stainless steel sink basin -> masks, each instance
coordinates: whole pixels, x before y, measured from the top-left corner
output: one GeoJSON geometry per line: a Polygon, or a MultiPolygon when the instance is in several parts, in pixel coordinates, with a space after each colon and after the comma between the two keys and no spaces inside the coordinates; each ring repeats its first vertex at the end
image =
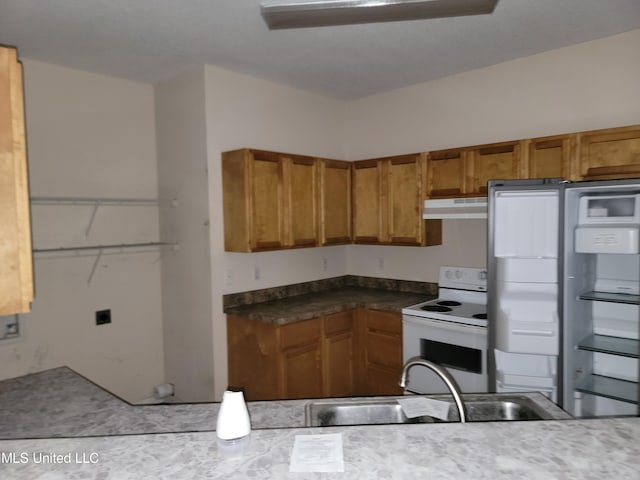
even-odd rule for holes
{"type": "MultiPolygon", "coordinates": [[[[406,417],[397,401],[397,398],[375,398],[332,400],[318,400],[307,403],[305,411],[306,426],[370,425],[375,424],[420,423],[440,423],[444,421],[428,416],[410,418],[406,417]]],[[[557,418],[557,411],[555,416],[530,398],[522,395],[486,394],[462,395],[467,413],[467,421],[473,422],[490,421],[507,421],[540,420],[557,418]]],[[[450,406],[447,422],[459,422],[459,416],[451,397],[430,396],[428,397],[449,402],[450,406]]],[[[550,402],[559,412],[565,413],[556,406],[550,402]]],[[[571,417],[566,413],[566,419],[571,417]]]]}

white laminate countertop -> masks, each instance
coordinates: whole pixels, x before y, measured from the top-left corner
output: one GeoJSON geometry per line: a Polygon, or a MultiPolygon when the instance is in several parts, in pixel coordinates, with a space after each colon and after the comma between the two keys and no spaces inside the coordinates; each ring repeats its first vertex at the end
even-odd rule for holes
{"type": "MultiPolygon", "coordinates": [[[[40,438],[169,433],[195,431],[214,431],[219,403],[205,403],[146,405],[132,405],[115,396],[67,367],[60,367],[21,377],[0,381],[0,439],[40,438]]],[[[254,428],[266,428],[300,426],[305,425],[304,408],[305,400],[287,401],[264,401],[247,403],[254,428]]]]}
{"type": "Polygon", "coordinates": [[[61,368],[0,382],[0,479],[22,480],[93,479],[277,479],[452,479],[631,479],[640,478],[640,418],[548,421],[423,424],[304,428],[304,400],[276,402],[249,402],[254,429],[248,447],[242,455],[231,457],[218,450],[214,427],[218,404],[132,406],[115,397],[68,369],[61,368]],[[345,471],[341,473],[288,473],[295,435],[342,433],[345,471]]]}
{"type": "Polygon", "coordinates": [[[622,419],[450,424],[421,424],[257,430],[252,432],[249,447],[240,457],[227,457],[218,450],[214,432],[205,432],[78,438],[0,441],[3,462],[0,466],[0,478],[16,480],[91,479],[154,479],[158,480],[193,479],[427,479],[433,480],[488,479],[582,480],[635,479],[640,477],[640,418],[622,419]],[[344,473],[288,473],[295,435],[334,433],[343,433],[344,473]],[[38,463],[40,452],[60,456],[60,463],[38,463]],[[11,453],[15,454],[16,462],[8,461],[11,453]]]}

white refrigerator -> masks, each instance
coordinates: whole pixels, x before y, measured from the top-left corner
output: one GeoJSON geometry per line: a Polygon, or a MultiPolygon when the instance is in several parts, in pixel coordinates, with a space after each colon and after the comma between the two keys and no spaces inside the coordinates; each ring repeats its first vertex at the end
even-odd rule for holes
{"type": "Polygon", "coordinates": [[[639,384],[638,380],[640,315],[640,180],[631,180],[570,183],[557,179],[489,181],[488,206],[488,287],[487,291],[489,328],[488,355],[490,391],[541,391],[574,416],[638,415],[639,384]]]}

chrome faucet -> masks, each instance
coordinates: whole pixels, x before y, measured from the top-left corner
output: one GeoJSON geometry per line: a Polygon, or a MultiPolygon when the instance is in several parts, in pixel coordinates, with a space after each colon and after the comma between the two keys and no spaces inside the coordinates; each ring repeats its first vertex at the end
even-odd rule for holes
{"type": "Polygon", "coordinates": [[[399,385],[405,389],[408,381],[408,371],[414,366],[421,365],[431,370],[441,378],[447,386],[451,393],[458,409],[461,423],[466,423],[466,417],[464,405],[461,396],[460,390],[454,379],[445,368],[439,365],[418,356],[409,358],[403,367],[399,385]]]}

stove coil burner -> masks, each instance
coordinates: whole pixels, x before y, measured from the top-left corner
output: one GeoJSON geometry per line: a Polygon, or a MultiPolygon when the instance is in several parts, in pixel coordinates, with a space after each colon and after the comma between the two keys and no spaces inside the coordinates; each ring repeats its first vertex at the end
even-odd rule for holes
{"type": "Polygon", "coordinates": [[[473,318],[480,319],[487,319],[487,313],[480,313],[472,315],[473,318]]]}
{"type": "Polygon", "coordinates": [[[449,307],[447,306],[435,305],[427,305],[420,308],[425,311],[440,312],[449,312],[453,310],[449,307]]]}
{"type": "Polygon", "coordinates": [[[446,306],[460,306],[461,304],[460,302],[451,300],[444,300],[440,301],[436,301],[437,305],[446,306]]]}

